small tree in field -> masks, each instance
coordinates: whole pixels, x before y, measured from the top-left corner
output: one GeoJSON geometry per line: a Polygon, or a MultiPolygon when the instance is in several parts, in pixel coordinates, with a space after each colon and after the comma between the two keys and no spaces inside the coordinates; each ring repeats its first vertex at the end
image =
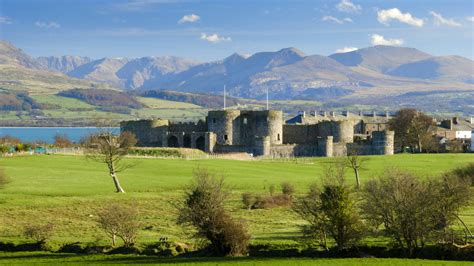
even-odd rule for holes
{"type": "Polygon", "coordinates": [[[360,189],[360,180],[359,171],[364,168],[363,167],[368,158],[360,157],[356,150],[347,153],[347,166],[354,171],[355,177],[356,179],[357,189],[360,189]]]}
{"type": "Polygon", "coordinates": [[[133,164],[128,164],[123,162],[124,157],[128,154],[130,149],[137,143],[135,136],[129,132],[124,132],[117,136],[110,132],[102,132],[97,134],[89,136],[85,141],[85,143],[87,157],[95,161],[103,163],[107,165],[108,171],[114,183],[117,193],[125,193],[124,189],[121,187],[117,173],[125,170],[133,166],[133,164]]]}
{"type": "Polygon", "coordinates": [[[53,233],[54,226],[50,223],[42,225],[37,224],[33,224],[25,226],[24,231],[24,235],[29,238],[33,239],[37,243],[43,246],[45,246],[48,239],[50,239],[53,233]]]}
{"type": "Polygon", "coordinates": [[[115,203],[102,208],[98,214],[98,221],[99,225],[104,231],[112,240],[112,246],[116,246],[116,238],[118,237],[123,240],[125,247],[129,247],[134,246],[140,225],[139,220],[138,211],[134,208],[121,204],[115,203]]]}
{"type": "Polygon", "coordinates": [[[210,172],[206,169],[199,168],[194,171],[195,181],[187,191],[183,202],[180,202],[177,206],[179,214],[177,223],[183,225],[190,225],[196,229],[195,237],[199,239],[206,239],[210,243],[209,247],[215,254],[222,255],[242,255],[246,254],[250,239],[250,236],[242,223],[234,220],[227,212],[224,208],[224,202],[228,194],[224,187],[223,179],[210,172]]]}
{"type": "Polygon", "coordinates": [[[336,243],[338,249],[344,249],[358,242],[362,236],[363,232],[363,224],[360,218],[358,209],[355,205],[355,201],[350,190],[344,183],[344,164],[337,164],[327,168],[325,176],[330,177],[320,191],[316,186],[311,187],[307,195],[299,199],[293,206],[293,210],[310,224],[303,229],[304,234],[311,239],[315,240],[319,245],[327,249],[327,244],[326,237],[331,237],[336,243]]]}

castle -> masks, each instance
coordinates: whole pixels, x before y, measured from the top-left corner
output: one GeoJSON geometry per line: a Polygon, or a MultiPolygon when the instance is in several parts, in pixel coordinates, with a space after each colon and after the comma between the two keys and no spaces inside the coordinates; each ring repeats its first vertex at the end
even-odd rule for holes
{"type": "Polygon", "coordinates": [[[378,123],[376,115],[372,116],[372,120],[360,116],[349,117],[349,113],[342,117],[327,114],[321,115],[314,113],[311,117],[303,114],[284,122],[282,111],[267,110],[263,111],[229,110],[215,110],[209,111],[205,121],[180,123],[160,119],[152,120],[125,121],[121,123],[121,132],[128,131],[136,135],[139,146],[150,147],[184,147],[200,149],[208,153],[220,153],[243,152],[249,153],[255,156],[283,157],[304,156],[322,156],[326,157],[343,156],[351,152],[363,155],[394,154],[394,132],[385,130],[386,119],[378,123]]]}

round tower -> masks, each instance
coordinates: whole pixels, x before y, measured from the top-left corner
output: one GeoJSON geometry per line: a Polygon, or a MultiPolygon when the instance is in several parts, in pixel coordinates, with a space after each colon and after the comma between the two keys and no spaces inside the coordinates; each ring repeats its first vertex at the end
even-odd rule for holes
{"type": "Polygon", "coordinates": [[[373,153],[377,155],[393,155],[394,153],[394,131],[376,131],[372,132],[372,145],[373,153]]]}
{"type": "Polygon", "coordinates": [[[270,110],[265,112],[267,112],[267,122],[268,120],[267,126],[268,134],[267,134],[270,138],[270,143],[273,145],[281,145],[283,142],[283,115],[282,111],[278,111],[270,110]]]}
{"type": "Polygon", "coordinates": [[[208,127],[208,131],[216,133],[216,143],[222,145],[234,145],[234,121],[240,114],[240,110],[215,110],[210,112],[209,110],[207,119],[208,127]]]}
{"type": "Polygon", "coordinates": [[[354,122],[351,120],[340,120],[342,121],[337,121],[335,125],[334,138],[334,142],[353,143],[354,135],[354,122]]]}

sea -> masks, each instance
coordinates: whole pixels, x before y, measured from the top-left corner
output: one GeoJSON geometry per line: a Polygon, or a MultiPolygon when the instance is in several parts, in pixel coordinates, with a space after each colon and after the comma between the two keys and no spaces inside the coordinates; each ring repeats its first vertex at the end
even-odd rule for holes
{"type": "Polygon", "coordinates": [[[54,137],[57,135],[67,136],[71,141],[75,143],[79,143],[83,137],[106,130],[115,133],[119,133],[121,128],[111,128],[83,127],[0,127],[0,138],[6,136],[11,136],[19,139],[23,142],[27,143],[36,142],[48,143],[50,144],[54,143],[54,137]]]}

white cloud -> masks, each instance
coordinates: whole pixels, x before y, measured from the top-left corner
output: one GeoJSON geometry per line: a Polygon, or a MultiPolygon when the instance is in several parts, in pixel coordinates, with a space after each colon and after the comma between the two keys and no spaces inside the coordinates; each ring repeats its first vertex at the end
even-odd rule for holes
{"type": "Polygon", "coordinates": [[[178,22],[180,24],[187,23],[191,23],[198,22],[200,20],[200,16],[199,16],[195,14],[189,14],[191,15],[186,15],[181,18],[178,22]]]}
{"type": "Polygon", "coordinates": [[[216,43],[226,41],[231,41],[231,39],[230,37],[226,37],[220,36],[217,34],[216,33],[208,35],[205,33],[201,33],[201,37],[200,38],[201,40],[205,40],[212,43],[216,43]]]}
{"type": "Polygon", "coordinates": [[[339,49],[338,49],[334,52],[337,53],[344,53],[351,52],[359,49],[355,47],[344,47],[339,49]]]}
{"type": "Polygon", "coordinates": [[[356,13],[360,12],[362,8],[361,7],[360,5],[357,5],[353,3],[349,0],[341,0],[336,6],[337,10],[348,13],[356,13]]]}
{"type": "Polygon", "coordinates": [[[12,24],[12,22],[10,18],[5,16],[0,16],[0,25],[3,24],[12,24]]]}
{"type": "Polygon", "coordinates": [[[430,13],[433,17],[434,20],[434,24],[440,26],[440,25],[444,25],[454,27],[460,27],[461,25],[461,24],[452,19],[449,19],[445,18],[440,14],[433,11],[430,11],[430,13]]]}
{"type": "Polygon", "coordinates": [[[351,23],[353,22],[351,18],[346,17],[346,18],[341,19],[331,16],[324,16],[322,19],[322,21],[328,21],[333,22],[339,24],[351,23]]]}
{"type": "Polygon", "coordinates": [[[388,25],[391,20],[397,20],[400,22],[408,24],[414,26],[419,27],[423,27],[424,23],[423,19],[418,18],[414,17],[409,13],[403,13],[397,8],[394,8],[390,9],[377,11],[377,18],[379,22],[383,24],[388,25]]]}
{"type": "Polygon", "coordinates": [[[403,44],[405,42],[401,39],[386,39],[382,36],[377,34],[372,34],[371,37],[371,41],[372,45],[384,45],[395,46],[399,46],[403,44]]]}
{"type": "Polygon", "coordinates": [[[114,5],[115,8],[118,9],[126,11],[139,11],[148,9],[152,6],[154,5],[165,4],[172,4],[182,2],[186,0],[130,0],[123,3],[119,3],[114,5]]]}
{"type": "Polygon", "coordinates": [[[472,17],[467,17],[466,19],[471,22],[474,22],[474,16],[470,16],[472,17]]]}
{"type": "Polygon", "coordinates": [[[38,21],[34,24],[38,27],[43,28],[60,28],[60,24],[57,23],[52,21],[48,22],[40,21],[38,21]]]}

